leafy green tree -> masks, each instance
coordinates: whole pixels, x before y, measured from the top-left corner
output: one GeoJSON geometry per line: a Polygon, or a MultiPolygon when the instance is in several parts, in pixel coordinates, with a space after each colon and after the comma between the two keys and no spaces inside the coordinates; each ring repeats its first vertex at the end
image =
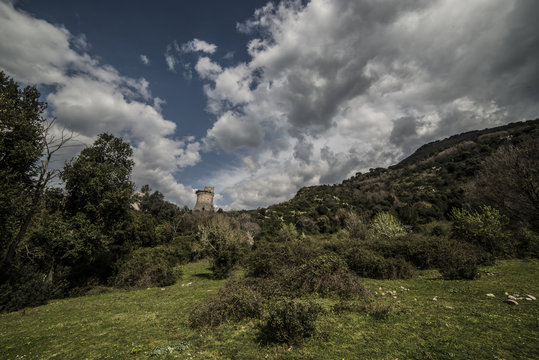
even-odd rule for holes
{"type": "Polygon", "coordinates": [[[101,224],[106,232],[114,229],[116,223],[124,221],[128,217],[135,185],[130,180],[131,172],[134,164],[130,145],[119,138],[107,133],[99,135],[93,145],[81,151],[79,155],[64,167],[61,177],[65,182],[65,188],[68,194],[66,208],[69,214],[84,213],[92,222],[101,224]]]}
{"type": "Polygon", "coordinates": [[[46,105],[38,100],[40,95],[36,87],[19,88],[18,84],[0,71],[0,180],[0,231],[0,237],[2,252],[2,265],[12,260],[15,237],[28,208],[33,186],[33,179],[37,172],[37,162],[41,156],[43,144],[42,133],[44,119],[43,115],[46,105]]]}
{"type": "Polygon", "coordinates": [[[65,182],[66,200],[65,217],[72,220],[79,219],[70,225],[76,226],[74,243],[84,247],[77,253],[81,254],[86,251],[92,254],[88,262],[84,261],[81,266],[77,266],[79,274],[83,277],[94,274],[103,280],[112,275],[114,261],[131,250],[137,244],[131,244],[133,237],[133,231],[137,229],[133,224],[133,218],[131,214],[131,206],[133,198],[134,186],[130,179],[131,171],[134,164],[130,145],[121,139],[110,134],[105,133],[99,135],[93,145],[81,151],[79,155],[64,167],[61,177],[65,182]],[[83,228],[88,228],[91,236],[86,236],[83,228]]]}
{"type": "Polygon", "coordinates": [[[10,78],[0,71],[0,177],[1,181],[0,186],[0,267],[4,275],[14,262],[17,248],[24,238],[39,207],[44,193],[50,180],[55,177],[57,171],[49,169],[50,162],[54,154],[64,146],[71,137],[65,135],[63,131],[60,137],[52,136],[50,132],[55,120],[47,121],[44,115],[46,103],[39,101],[40,93],[35,87],[28,86],[22,89],[10,78]]]}

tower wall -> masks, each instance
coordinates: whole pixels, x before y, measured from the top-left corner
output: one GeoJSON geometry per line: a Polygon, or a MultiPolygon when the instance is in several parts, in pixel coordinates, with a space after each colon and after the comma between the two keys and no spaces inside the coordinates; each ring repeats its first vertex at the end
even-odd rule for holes
{"type": "Polygon", "coordinates": [[[204,190],[200,190],[196,191],[197,199],[196,205],[195,206],[194,211],[212,211],[214,210],[213,206],[214,188],[212,187],[205,187],[204,190]]]}

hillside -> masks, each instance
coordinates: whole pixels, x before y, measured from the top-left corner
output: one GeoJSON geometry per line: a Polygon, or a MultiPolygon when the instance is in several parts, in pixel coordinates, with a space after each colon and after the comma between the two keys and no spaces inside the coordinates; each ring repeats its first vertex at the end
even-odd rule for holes
{"type": "Polygon", "coordinates": [[[268,232],[274,231],[282,221],[295,224],[298,229],[306,233],[331,233],[337,231],[342,226],[346,212],[351,210],[359,213],[367,219],[381,211],[388,211],[399,217],[407,225],[415,226],[434,220],[445,219],[452,207],[461,207],[465,205],[464,188],[475,176],[482,162],[503,145],[518,145],[539,138],[539,119],[522,122],[518,122],[499,127],[460,134],[424,145],[411,155],[397,164],[386,169],[382,168],[371,169],[368,173],[359,173],[337,185],[324,185],[301,188],[293,199],[283,203],[270,206],[266,209],[260,209],[253,213],[268,232]]]}

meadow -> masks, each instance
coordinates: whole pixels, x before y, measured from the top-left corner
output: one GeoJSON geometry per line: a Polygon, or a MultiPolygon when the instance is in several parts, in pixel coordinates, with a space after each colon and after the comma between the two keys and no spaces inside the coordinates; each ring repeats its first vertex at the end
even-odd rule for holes
{"type": "MultiPolygon", "coordinates": [[[[539,296],[539,260],[503,260],[490,267],[480,267],[481,278],[474,280],[442,280],[437,270],[422,270],[416,278],[401,280],[361,279],[370,294],[370,309],[352,300],[318,297],[314,299],[325,309],[318,319],[316,333],[298,345],[260,343],[257,334],[257,319],[226,323],[216,328],[191,329],[189,322],[190,312],[227,282],[211,279],[208,261],[201,261],[184,265],[184,277],[173,286],[128,291],[102,287],[95,289],[95,295],[51,301],[46,305],[0,315],[0,359],[145,359],[149,358],[176,359],[499,359],[535,359],[539,357],[539,304],[533,298],[539,296]],[[515,296],[519,305],[507,304],[508,295],[515,296]]],[[[232,277],[241,277],[243,272],[237,271],[232,277]]]]}

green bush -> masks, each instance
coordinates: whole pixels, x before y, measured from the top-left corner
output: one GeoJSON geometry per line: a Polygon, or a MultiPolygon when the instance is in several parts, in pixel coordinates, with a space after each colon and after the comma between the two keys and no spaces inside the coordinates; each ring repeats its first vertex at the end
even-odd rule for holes
{"type": "Polygon", "coordinates": [[[350,271],[345,261],[340,257],[333,255],[321,255],[309,261],[290,272],[290,279],[286,279],[291,286],[293,291],[299,295],[316,293],[323,296],[336,295],[346,298],[358,295],[366,295],[367,291],[355,274],[350,271]]]}
{"type": "Polygon", "coordinates": [[[357,246],[352,248],[351,248],[346,258],[346,260],[350,269],[360,276],[364,277],[380,279],[406,279],[415,276],[416,272],[415,268],[409,263],[402,258],[386,258],[370,250],[357,246]]]}
{"type": "Polygon", "coordinates": [[[211,326],[218,326],[227,321],[238,321],[248,318],[260,318],[262,313],[263,305],[263,296],[253,288],[249,283],[235,281],[228,283],[223,287],[207,302],[194,308],[190,315],[190,323],[191,327],[196,328],[211,326]]]}
{"type": "Polygon", "coordinates": [[[247,269],[247,276],[263,278],[271,277],[280,274],[287,269],[291,267],[300,266],[310,260],[322,254],[322,251],[316,243],[308,239],[300,240],[283,243],[265,242],[258,243],[255,250],[250,253],[245,259],[244,264],[247,269]]]}
{"type": "Polygon", "coordinates": [[[144,248],[138,249],[130,253],[124,261],[120,264],[118,273],[115,278],[114,285],[118,287],[127,288],[141,288],[159,286],[166,286],[174,284],[178,275],[182,273],[175,266],[178,261],[174,249],[166,246],[158,246],[151,248],[144,248]]]}
{"type": "Polygon", "coordinates": [[[259,325],[259,338],[264,342],[270,343],[274,342],[279,343],[298,344],[302,342],[304,338],[310,337],[315,333],[316,327],[316,321],[319,315],[322,311],[322,307],[317,303],[310,301],[302,301],[295,299],[281,299],[270,302],[267,314],[259,325]]]}
{"type": "Polygon", "coordinates": [[[0,312],[9,312],[18,310],[27,307],[32,307],[42,305],[46,303],[48,299],[63,296],[67,287],[65,282],[54,283],[47,280],[44,275],[40,273],[33,266],[26,265],[14,270],[9,279],[0,286],[0,312]]]}
{"type": "Polygon", "coordinates": [[[477,211],[470,211],[463,209],[453,208],[451,212],[451,217],[453,221],[453,236],[457,238],[482,247],[488,252],[496,256],[505,256],[514,250],[512,245],[509,244],[509,237],[504,229],[509,220],[497,210],[489,206],[483,206],[477,211]]]}
{"type": "Polygon", "coordinates": [[[539,234],[536,233],[528,229],[522,227],[517,231],[515,235],[517,244],[516,249],[518,257],[523,258],[531,257],[532,258],[539,258],[539,234]]]}
{"type": "Polygon", "coordinates": [[[380,212],[376,214],[371,223],[371,227],[374,233],[379,236],[384,238],[393,239],[397,238],[406,234],[406,230],[402,224],[399,220],[389,213],[385,212],[380,212]]]}
{"type": "Polygon", "coordinates": [[[390,240],[384,239],[370,241],[363,243],[364,247],[386,258],[402,258],[416,267],[420,269],[429,269],[437,267],[440,258],[440,254],[447,248],[459,244],[455,240],[451,240],[446,237],[434,237],[422,234],[413,233],[409,233],[397,239],[390,240]]]}
{"type": "Polygon", "coordinates": [[[448,280],[467,279],[472,280],[479,277],[478,266],[479,260],[476,252],[472,251],[469,249],[458,247],[459,248],[454,248],[447,251],[442,258],[439,265],[439,270],[443,278],[448,280]]]}

